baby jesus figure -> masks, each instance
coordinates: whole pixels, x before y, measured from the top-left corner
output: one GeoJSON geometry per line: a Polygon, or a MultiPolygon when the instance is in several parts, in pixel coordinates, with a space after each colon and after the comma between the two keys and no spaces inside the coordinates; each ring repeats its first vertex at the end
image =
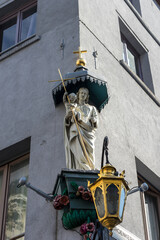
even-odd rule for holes
{"type": "Polygon", "coordinates": [[[75,115],[77,115],[75,111],[75,110],[77,106],[77,95],[74,93],[70,93],[69,96],[67,92],[65,92],[63,96],[63,102],[65,106],[66,110],[65,122],[66,126],[68,125],[69,127],[70,123],[70,122],[74,122],[73,116],[72,112],[74,112],[75,115]],[[67,94],[70,101],[70,104],[68,101],[67,96],[67,94]]]}

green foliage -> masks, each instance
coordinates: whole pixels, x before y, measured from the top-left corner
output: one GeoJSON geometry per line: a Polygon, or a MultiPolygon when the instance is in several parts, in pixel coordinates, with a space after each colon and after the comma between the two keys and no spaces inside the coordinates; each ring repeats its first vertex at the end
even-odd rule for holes
{"type": "Polygon", "coordinates": [[[78,185],[74,182],[72,182],[70,183],[74,191],[77,192],[78,190],[78,185]]]}
{"type": "Polygon", "coordinates": [[[69,193],[69,198],[73,199],[77,196],[73,193],[71,193],[70,195],[69,193]]]}
{"type": "Polygon", "coordinates": [[[66,187],[63,192],[62,195],[64,195],[68,196],[68,191],[67,187],[66,187]]]}
{"type": "Polygon", "coordinates": [[[95,222],[96,218],[97,218],[96,215],[96,211],[94,210],[70,210],[72,211],[68,211],[68,212],[63,214],[62,219],[63,225],[66,229],[70,229],[80,226],[87,221],[95,222]]]}

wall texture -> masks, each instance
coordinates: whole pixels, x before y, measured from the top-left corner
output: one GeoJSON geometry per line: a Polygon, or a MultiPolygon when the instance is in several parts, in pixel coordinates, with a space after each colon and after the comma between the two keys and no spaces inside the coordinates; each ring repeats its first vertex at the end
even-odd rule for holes
{"type": "MultiPolygon", "coordinates": [[[[52,192],[57,175],[65,165],[65,156],[63,144],[63,119],[65,112],[63,104],[55,107],[52,97],[52,90],[55,85],[47,81],[54,79],[59,79],[58,70],[59,67],[63,75],[74,70],[77,57],[71,53],[80,46],[88,51],[85,57],[87,61],[87,68],[94,74],[107,81],[110,98],[109,102],[99,115],[99,127],[97,131],[95,148],[96,154],[96,167],[100,168],[101,151],[103,138],[107,135],[110,141],[109,148],[109,159],[118,171],[126,170],[126,177],[131,187],[137,185],[137,173],[135,157],[139,159],[157,175],[160,175],[159,159],[160,151],[160,124],[159,107],[146,93],[120,64],[122,57],[122,45],[120,36],[119,17],[120,15],[129,27],[148,50],[151,73],[156,97],[160,100],[160,83],[159,79],[160,71],[159,65],[160,59],[160,47],[135,16],[124,0],[117,1],[95,0],[81,1],[69,0],[45,0],[38,0],[37,34],[41,39],[4,59],[0,63],[0,114],[1,118],[0,125],[0,150],[31,136],[30,168],[29,173],[29,182],[46,192],[52,192]],[[94,49],[98,52],[96,70],[93,54],[94,49]],[[59,47],[64,42],[64,51],[59,47]]],[[[25,240],[33,240],[42,239],[53,240],[82,239],[76,232],[63,230],[61,220],[61,213],[54,210],[52,206],[33,192],[28,190],[27,220],[25,240]]],[[[140,197],[139,193],[128,197],[124,219],[122,226],[141,239],[145,240],[144,236],[140,197]]],[[[142,18],[159,39],[158,27],[159,11],[152,0],[144,1],[140,0],[142,18]]],[[[0,6],[7,2],[0,0],[0,6]]]]}

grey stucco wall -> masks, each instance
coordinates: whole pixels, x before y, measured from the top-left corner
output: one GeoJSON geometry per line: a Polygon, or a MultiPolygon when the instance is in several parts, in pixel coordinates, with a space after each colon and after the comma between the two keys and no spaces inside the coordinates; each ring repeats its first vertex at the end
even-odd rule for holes
{"type": "MultiPolygon", "coordinates": [[[[48,80],[59,79],[58,68],[60,68],[63,75],[71,69],[74,69],[75,61],[75,56],[69,57],[75,49],[79,47],[78,16],[78,8],[77,1],[38,1],[38,10],[37,33],[42,39],[25,48],[0,62],[0,73],[1,77],[0,88],[0,100],[1,104],[0,113],[1,117],[0,130],[0,149],[3,149],[31,135],[30,167],[29,165],[29,181],[34,185],[46,192],[52,192],[56,178],[62,167],[65,167],[65,160],[63,144],[63,119],[65,111],[63,105],[55,109],[54,103],[52,97],[52,90],[55,83],[48,83],[48,80]],[[60,49],[60,45],[64,39],[65,48],[63,54],[60,49]]],[[[56,239],[56,212],[53,208],[53,206],[31,191],[28,191],[28,201],[25,239],[56,239]]]]}
{"type": "MultiPolygon", "coordinates": [[[[58,70],[59,67],[63,75],[74,70],[75,66],[76,56],[71,53],[77,49],[79,45],[89,52],[85,55],[87,66],[90,71],[106,80],[108,84],[110,96],[109,102],[99,115],[99,126],[95,145],[96,155],[96,167],[100,169],[101,152],[103,137],[107,135],[110,141],[109,148],[109,157],[111,162],[119,171],[126,170],[126,177],[131,187],[137,185],[137,173],[135,159],[137,157],[156,174],[160,175],[159,161],[160,149],[160,140],[159,133],[160,125],[159,108],[119,63],[122,58],[122,47],[119,28],[118,15],[119,13],[147,48],[154,87],[156,96],[160,99],[160,84],[159,80],[160,70],[158,66],[160,61],[160,50],[157,44],[144,28],[123,0],[117,1],[93,0],[86,1],[82,0],[78,1],[72,0],[62,1],[38,0],[38,9],[37,33],[42,39],[25,48],[0,62],[0,102],[1,106],[0,111],[0,149],[3,149],[31,135],[30,165],[29,178],[31,183],[46,192],[52,192],[57,175],[65,165],[65,159],[63,143],[63,119],[65,112],[63,103],[55,108],[52,97],[52,90],[55,84],[47,81],[54,79],[59,79],[58,70]],[[94,49],[98,51],[97,64],[97,70],[95,67],[93,53],[94,49]],[[63,40],[65,45],[64,52],[59,48],[63,40]]],[[[33,192],[28,190],[27,220],[25,240],[35,240],[39,239],[56,240],[81,238],[76,232],[63,230],[61,220],[61,213],[54,210],[52,206],[33,192]]],[[[143,240],[144,236],[140,200],[140,196],[138,192],[128,198],[124,219],[122,226],[143,240]]],[[[157,21],[157,13],[150,20],[146,20],[149,13],[148,6],[143,3],[142,8],[142,16],[147,22],[150,26],[157,21]]],[[[158,10],[154,8],[153,13],[158,10]]]]}
{"type": "Polygon", "coordinates": [[[141,0],[139,1],[141,6],[142,17],[148,26],[158,39],[160,39],[160,34],[158,30],[157,29],[159,28],[160,14],[159,16],[160,9],[160,5],[155,1],[157,0],[147,0],[145,1],[141,0]]]}

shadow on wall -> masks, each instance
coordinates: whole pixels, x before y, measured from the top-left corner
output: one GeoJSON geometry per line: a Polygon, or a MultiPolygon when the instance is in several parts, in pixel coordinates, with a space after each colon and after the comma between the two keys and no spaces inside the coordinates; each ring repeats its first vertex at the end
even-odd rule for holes
{"type": "Polygon", "coordinates": [[[144,53],[144,54],[140,56],[141,67],[143,78],[143,80],[147,87],[154,93],[155,93],[154,88],[152,77],[150,66],[148,53],[144,53]]]}

